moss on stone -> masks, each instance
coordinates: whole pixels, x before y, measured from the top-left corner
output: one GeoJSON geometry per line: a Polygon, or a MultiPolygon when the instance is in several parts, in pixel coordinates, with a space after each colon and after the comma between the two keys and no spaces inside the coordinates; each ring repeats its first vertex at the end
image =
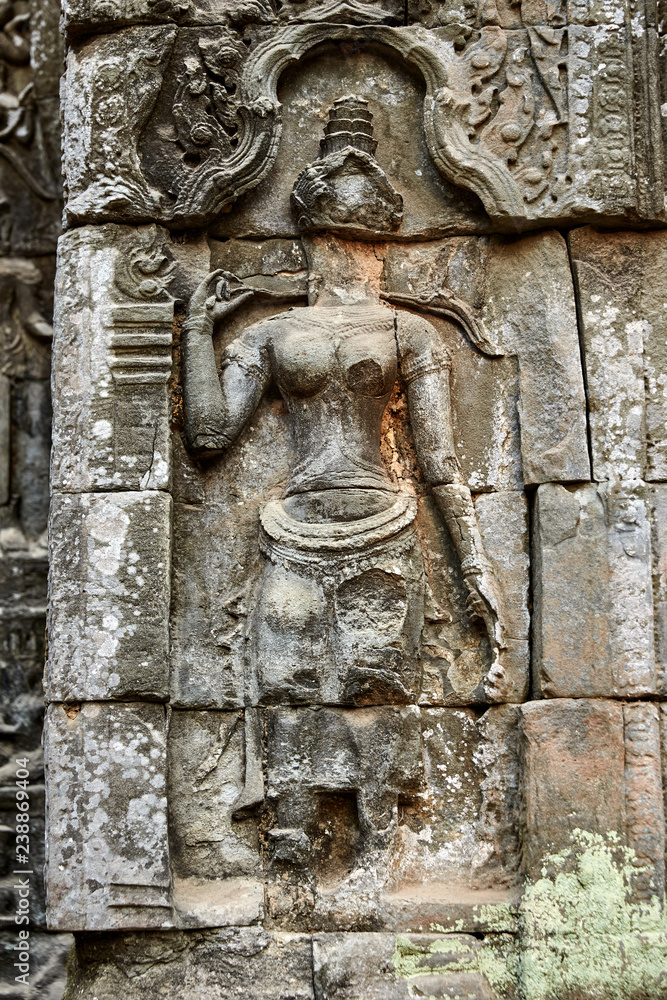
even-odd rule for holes
{"type": "Polygon", "coordinates": [[[485,978],[499,998],[515,996],[519,970],[514,938],[509,934],[487,936],[476,948],[468,936],[449,933],[442,937],[432,940],[417,941],[403,935],[397,935],[393,957],[394,969],[398,975],[409,981],[425,976],[454,974],[459,972],[478,973],[485,978]],[[428,960],[443,954],[443,965],[428,960]]]}
{"type": "Polygon", "coordinates": [[[634,851],[624,845],[617,833],[599,834],[575,829],[569,847],[544,859],[541,879],[527,885],[520,907],[520,932],[518,946],[513,933],[517,920],[509,908],[489,907],[484,919],[491,930],[477,947],[472,947],[461,922],[450,928],[432,925],[431,931],[444,936],[423,942],[398,934],[393,959],[397,974],[409,981],[425,974],[480,972],[498,998],[520,996],[525,1000],[667,1000],[667,918],[661,898],[637,901],[632,898],[633,880],[645,870],[634,851]],[[431,960],[442,953],[442,965],[431,960]]]}
{"type": "Polygon", "coordinates": [[[526,887],[522,903],[521,983],[525,1000],[650,1000],[667,997],[667,925],[662,900],[657,898],[638,903],[631,900],[632,879],[642,870],[635,852],[621,844],[619,836],[611,832],[605,836],[575,829],[570,847],[545,859],[540,880],[526,887]]]}

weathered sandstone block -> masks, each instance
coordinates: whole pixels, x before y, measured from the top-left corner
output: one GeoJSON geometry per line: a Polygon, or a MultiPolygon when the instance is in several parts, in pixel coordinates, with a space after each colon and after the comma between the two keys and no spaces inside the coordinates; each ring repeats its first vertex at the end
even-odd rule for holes
{"type": "MultiPolygon", "coordinates": [[[[174,509],[174,569],[171,620],[172,649],[171,697],[175,706],[228,709],[257,702],[248,663],[248,643],[265,563],[257,546],[258,516],[264,495],[287,477],[288,440],[284,417],[268,401],[262,404],[234,454],[210,468],[206,477],[178,451],[175,476],[178,499],[174,509]],[[216,537],[215,551],[201,544],[202,537],[216,537]],[[262,455],[270,448],[270,459],[262,461],[262,455]]],[[[466,613],[465,595],[452,542],[431,499],[420,501],[417,521],[427,581],[425,624],[420,641],[420,660],[414,664],[421,676],[413,690],[413,700],[428,704],[464,705],[489,699],[482,686],[489,667],[489,648],[480,642],[480,631],[466,613]]],[[[474,500],[484,544],[506,600],[509,643],[501,655],[505,675],[503,700],[519,701],[525,696],[528,680],[528,514],[525,496],[517,490],[478,495],[474,500]]],[[[319,633],[320,647],[325,647],[326,632],[319,633]]],[[[354,630],[347,626],[346,632],[354,638],[354,630]]]]}
{"type": "Polygon", "coordinates": [[[45,759],[49,785],[47,805],[47,904],[50,928],[64,930],[164,927],[173,924],[167,828],[165,709],[162,705],[90,703],[80,706],[54,705],[49,708],[46,727],[45,759]]]}
{"type": "Polygon", "coordinates": [[[166,292],[173,266],[163,249],[165,234],[152,225],[135,230],[114,226],[88,227],[69,233],[60,240],[54,353],[55,417],[53,433],[52,483],[55,489],[78,492],[94,489],[167,489],[169,484],[170,440],[168,421],[168,384],[171,368],[173,300],[166,292]]]}
{"type": "Polygon", "coordinates": [[[573,848],[580,833],[602,837],[605,842],[630,849],[632,875],[627,888],[635,902],[664,892],[664,818],[662,798],[659,718],[657,706],[644,703],[624,704],[603,700],[559,700],[530,703],[522,707],[526,825],[524,856],[527,874],[535,880],[557,862],[558,853],[573,848]]]}
{"type": "MultiPolygon", "coordinates": [[[[505,354],[501,358],[486,357],[461,335],[445,331],[446,343],[452,355],[452,392],[461,463],[472,489],[520,489],[523,484],[588,479],[590,475],[586,436],[584,390],[578,343],[574,296],[566,246],[561,236],[553,231],[519,240],[463,238],[407,247],[391,246],[386,249],[385,278],[389,296],[405,296],[407,304],[435,296],[446,286],[445,295],[453,294],[468,305],[483,324],[489,341],[505,354]]],[[[437,308],[437,296],[431,303],[437,308]]]]}
{"type": "Polygon", "coordinates": [[[52,701],[167,699],[169,679],[169,649],[168,620],[170,596],[171,498],[158,490],[131,493],[61,494],[53,497],[51,529],[52,572],[50,582],[51,608],[49,620],[50,653],[47,671],[47,697],[52,701]]]}
{"type": "MultiPolygon", "coordinates": [[[[341,20],[341,12],[336,16],[336,5],[322,4],[321,0],[287,0],[277,5],[270,0],[196,0],[192,3],[182,0],[174,0],[161,4],[143,0],[66,0],[64,7],[64,26],[73,35],[101,28],[108,29],[135,23],[222,24],[241,29],[248,25],[254,28],[265,25],[275,26],[280,22],[297,22],[311,19],[329,21],[333,12],[333,20],[341,20]]],[[[365,5],[371,10],[371,16],[379,23],[401,23],[403,19],[403,0],[369,0],[365,5]]],[[[353,5],[345,5],[347,9],[342,12],[347,20],[355,21],[355,10],[353,5]]]]}
{"type": "Polygon", "coordinates": [[[238,712],[187,712],[174,710],[170,713],[168,739],[168,786],[170,842],[174,879],[174,903],[180,914],[181,926],[215,926],[240,925],[255,922],[263,916],[264,893],[258,825],[255,817],[248,812],[239,815],[239,810],[248,810],[264,801],[260,721],[248,710],[245,714],[238,712]]]}
{"type": "Polygon", "coordinates": [[[480,939],[462,934],[443,935],[358,933],[354,934],[318,934],[313,939],[313,958],[315,993],[316,1000],[355,1000],[360,996],[373,1000],[403,1000],[421,994],[440,998],[462,996],[495,1000],[500,996],[511,998],[516,995],[508,976],[501,970],[511,967],[513,960],[513,938],[508,934],[491,934],[480,939]]]}
{"type": "Polygon", "coordinates": [[[111,1000],[121,994],[131,1000],[151,1000],[156,996],[176,990],[183,1000],[195,1000],[209,995],[224,1000],[236,1000],[240,991],[247,992],[258,1000],[314,1000],[312,966],[312,944],[309,936],[285,933],[268,933],[260,927],[242,927],[192,934],[159,932],[148,935],[110,934],[101,939],[91,936],[79,936],[74,959],[73,980],[81,997],[86,999],[111,1000]],[[142,975],[136,975],[137,962],[142,970],[142,975]]]}
{"type": "Polygon", "coordinates": [[[664,233],[602,233],[590,228],[572,230],[569,236],[579,300],[587,383],[594,479],[600,480],[620,478],[659,481],[667,478],[667,404],[665,394],[667,382],[667,350],[665,346],[665,300],[667,293],[664,258],[667,239],[664,233]]]}
{"type": "MultiPolygon", "coordinates": [[[[250,5],[266,25],[244,29],[243,21],[253,21],[253,11],[242,5],[235,25],[233,15],[197,28],[177,27],[179,5],[163,5],[152,25],[137,25],[80,42],[70,49],[63,97],[65,128],[65,169],[70,197],[66,210],[69,221],[173,222],[184,227],[214,223],[221,209],[267,179],[256,195],[259,217],[253,208],[219,236],[293,236],[295,229],[289,218],[289,186],[268,179],[275,160],[279,175],[289,174],[294,148],[316,139],[319,127],[302,116],[288,117],[281,151],[282,101],[299,103],[298,75],[310,73],[320,108],[348,91],[358,77],[387,80],[374,95],[381,106],[386,93],[400,95],[403,113],[386,115],[394,148],[404,146],[404,156],[387,156],[391,182],[410,200],[401,235],[408,238],[488,231],[505,231],[584,221],[664,220],[664,169],[662,156],[657,34],[642,15],[629,46],[625,41],[631,18],[596,24],[596,15],[574,18],[588,23],[548,25],[540,14],[529,14],[523,25],[501,26],[502,16],[488,12],[475,33],[459,18],[431,33],[416,25],[389,27],[396,8],[332,2],[320,7],[284,6],[288,24],[272,24],[268,4],[250,5]],[[363,47],[347,54],[352,74],[332,63],[326,72],[298,67],[294,92],[278,96],[278,83],[288,63],[301,61],[325,42],[355,44],[361,39],[363,47]],[[246,144],[238,156],[230,124],[241,121],[246,144]],[[483,96],[487,84],[507,98],[494,109],[483,96]],[[418,90],[403,70],[406,63],[416,73],[418,90]],[[389,52],[377,58],[366,50],[379,45],[389,52]],[[189,75],[201,82],[190,88],[183,83],[189,75]],[[412,168],[404,174],[400,165],[407,156],[412,168]]],[[[137,3],[137,14],[105,15],[115,25],[144,19],[137,3]]],[[[107,25],[93,14],[89,27],[99,30],[107,25]]]]}
{"type": "Polygon", "coordinates": [[[661,689],[661,671],[656,667],[652,586],[650,499],[645,484],[626,481],[568,488],[555,484],[545,484],[538,489],[535,511],[534,615],[533,620],[536,693],[548,697],[633,697],[658,693],[661,689]]]}
{"type": "Polygon", "coordinates": [[[110,1000],[119,989],[131,1000],[145,1000],[175,986],[186,1000],[202,995],[202,990],[227,1000],[249,987],[260,1000],[354,1000],[362,995],[370,1000],[407,1000],[418,990],[442,1000],[460,995],[478,1000],[492,1000],[517,996],[505,968],[513,968],[516,962],[512,936],[499,932],[477,937],[465,934],[385,934],[379,933],[302,935],[263,931],[259,928],[238,928],[187,935],[155,932],[144,941],[135,935],[118,934],[106,935],[104,942],[89,938],[78,939],[74,960],[74,981],[81,1000],[110,1000]],[[128,975],[138,961],[145,965],[142,975],[128,975]]]}
{"type": "Polygon", "coordinates": [[[267,715],[267,803],[272,821],[269,827],[268,914],[276,925],[289,929],[360,930],[372,924],[392,929],[425,928],[435,925],[485,932],[499,919],[507,930],[513,926],[507,907],[514,902],[520,854],[519,833],[518,711],[516,706],[491,707],[478,723],[472,710],[443,708],[269,709],[267,715]]]}

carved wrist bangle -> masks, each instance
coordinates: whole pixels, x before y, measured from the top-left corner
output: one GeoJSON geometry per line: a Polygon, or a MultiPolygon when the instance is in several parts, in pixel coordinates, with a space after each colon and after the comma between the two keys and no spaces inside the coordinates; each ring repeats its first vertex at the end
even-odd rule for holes
{"type": "Polygon", "coordinates": [[[202,335],[213,335],[213,326],[212,322],[208,322],[200,317],[186,317],[182,329],[183,334],[187,334],[192,333],[202,335]]]}
{"type": "Polygon", "coordinates": [[[475,555],[468,555],[461,562],[461,571],[464,576],[474,573],[483,573],[484,568],[475,555]]]}

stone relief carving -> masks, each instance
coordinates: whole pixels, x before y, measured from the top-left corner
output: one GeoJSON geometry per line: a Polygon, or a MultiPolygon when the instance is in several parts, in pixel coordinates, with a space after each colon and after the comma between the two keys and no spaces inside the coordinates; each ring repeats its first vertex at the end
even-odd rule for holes
{"type": "MultiPolygon", "coordinates": [[[[48,132],[53,128],[53,109],[47,106],[43,98],[43,85],[39,74],[32,73],[31,60],[30,14],[19,3],[6,3],[0,17],[0,181],[3,197],[0,202],[0,250],[5,255],[28,256],[51,253],[58,234],[60,206],[58,172],[54,168],[54,149],[50,147],[48,132]]],[[[39,45],[35,45],[36,53],[39,56],[39,45]]]]}
{"type": "Polygon", "coordinates": [[[589,938],[599,996],[650,996],[646,954],[667,955],[660,901],[664,892],[664,689],[665,549],[662,232],[614,234],[573,224],[664,220],[654,15],[599,3],[312,0],[210,1],[70,0],[64,14],[71,45],[65,103],[69,230],[61,240],[56,321],[51,594],[48,671],[49,911],[53,927],[78,930],[71,986],[87,1000],[124,991],[133,1000],[159,993],[343,1000],[457,996],[533,1000],[580,994],[577,963],[589,938]],[[630,929],[613,938],[599,919],[599,892],[612,886],[609,924],[630,929]]]}
{"type": "Polygon", "coordinates": [[[0,992],[10,995],[56,997],[62,995],[70,936],[47,934],[42,870],[44,857],[44,800],[42,736],[44,710],[42,680],[45,651],[45,624],[47,593],[47,530],[51,420],[50,380],[52,287],[62,204],[60,193],[57,83],[62,65],[62,44],[57,32],[58,4],[10,2],[0,4],[0,992]],[[17,981],[17,870],[25,857],[30,896],[30,982],[17,981]],[[31,821],[28,830],[18,826],[16,799],[17,758],[25,759],[29,783],[31,821]]]}
{"type": "Polygon", "coordinates": [[[14,504],[18,519],[0,529],[0,547],[7,549],[26,548],[30,541],[39,542],[44,549],[49,503],[49,465],[51,409],[49,384],[51,327],[39,310],[34,291],[43,278],[31,260],[4,257],[0,259],[0,403],[2,409],[0,449],[0,505],[14,504]]]}
{"type": "Polygon", "coordinates": [[[508,229],[546,219],[559,220],[591,211],[613,215],[625,210],[660,219],[665,207],[645,186],[630,187],[623,153],[615,153],[622,132],[624,149],[639,148],[657,138],[657,93],[632,78],[622,41],[611,28],[604,36],[578,24],[570,28],[530,20],[521,30],[499,25],[491,16],[464,37],[425,31],[421,26],[392,27],[386,12],[374,4],[308,6],[286,26],[239,29],[231,25],[197,28],[135,28],[103,40],[104,56],[97,57],[97,43],[88,42],[70,52],[71,101],[66,93],[65,114],[69,151],[80,150],[67,169],[71,198],[67,210],[73,222],[94,219],[141,221],[151,218],[182,228],[211,223],[224,207],[258,184],[271,170],[281,139],[282,112],[277,87],[284,72],[324,46],[353,45],[378,49],[406,64],[424,83],[423,135],[431,160],[444,179],[477,196],[493,224],[508,229]],[[604,73],[597,78],[590,108],[577,99],[591,67],[587,55],[593,47],[606,60],[604,73]],[[84,90],[99,109],[95,117],[100,137],[91,143],[79,127],[84,90]],[[643,132],[633,125],[633,101],[644,101],[649,112],[643,132]],[[131,73],[119,73],[120,53],[130,45],[134,53],[131,73]],[[112,90],[129,86],[125,98],[106,109],[112,90]],[[586,139],[595,129],[598,146],[594,153],[586,139]]]}
{"type": "Polygon", "coordinates": [[[110,36],[103,59],[75,66],[70,52],[68,79],[73,82],[76,78],[79,91],[78,106],[71,105],[63,136],[65,148],[70,150],[70,159],[66,166],[66,189],[72,214],[85,214],[94,203],[111,213],[131,211],[134,218],[151,219],[159,211],[160,193],[146,182],[137,149],[137,134],[145,124],[157,99],[161,83],[161,72],[165,69],[175,38],[175,28],[155,28],[147,30],[131,29],[127,35],[110,36]],[[104,123],[105,138],[101,143],[79,130],[87,115],[90,107],[92,121],[104,123]]]}
{"type": "Polygon", "coordinates": [[[354,97],[338,98],[330,113],[321,144],[321,158],[305,168],[297,179],[292,194],[292,206],[299,230],[306,232],[324,229],[344,230],[352,236],[356,233],[389,233],[397,230],[401,222],[403,207],[402,199],[389,183],[373,156],[378,143],[373,138],[372,115],[365,100],[354,97]]]}
{"type": "Polygon", "coordinates": [[[449,358],[435,328],[419,317],[385,307],[378,296],[379,269],[363,246],[340,241],[335,232],[378,237],[394,231],[401,202],[374,159],[371,117],[359,98],[338,101],[326,128],[321,160],[303,170],[294,187],[293,204],[304,229],[327,227],[328,235],[305,243],[309,251],[309,304],[253,326],[226,348],[220,382],[215,368],[211,338],[216,325],[257,292],[222,270],[201,283],[190,303],[184,338],[184,412],[188,445],[198,457],[218,454],[231,446],[251,418],[269,382],[276,381],[290,413],[295,456],[284,499],[267,502],[261,514],[262,546],[268,561],[254,622],[256,674],[250,688],[263,701],[350,703],[415,700],[420,686],[415,671],[417,641],[423,625],[423,573],[416,555],[415,500],[394,490],[380,459],[381,422],[399,370],[408,388],[408,405],[419,461],[457,549],[472,611],[484,622],[492,654],[486,693],[491,700],[504,699],[501,656],[506,644],[501,595],[483,546],[469,489],[462,481],[454,446],[449,405],[449,358]],[[383,626],[373,626],[369,606],[374,605],[383,626]],[[331,638],[313,647],[314,634],[331,638]],[[370,622],[359,625],[363,606],[370,622]]]}
{"type": "MultiPolygon", "coordinates": [[[[5,3],[0,14],[0,469],[0,549],[25,549],[38,541],[44,550],[48,508],[48,482],[50,435],[50,343],[52,331],[44,313],[49,304],[48,283],[54,263],[43,255],[53,253],[58,232],[59,192],[47,138],[51,108],[44,99],[44,81],[31,65],[30,15],[19,3],[5,3]]],[[[33,37],[32,47],[38,60],[46,61],[48,39],[36,43],[33,37]]]]}

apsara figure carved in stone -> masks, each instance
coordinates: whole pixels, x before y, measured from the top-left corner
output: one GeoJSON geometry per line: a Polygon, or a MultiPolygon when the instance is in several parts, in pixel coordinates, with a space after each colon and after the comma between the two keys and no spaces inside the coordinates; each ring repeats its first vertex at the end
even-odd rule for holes
{"type": "Polygon", "coordinates": [[[365,238],[387,238],[401,224],[402,200],[374,158],[372,117],[364,100],[351,96],[336,101],[325,130],[320,159],[300,173],[293,190],[292,205],[304,237],[309,266],[309,306],[292,308],[251,326],[224,351],[221,377],[216,371],[212,339],[215,326],[257,293],[226,271],[214,271],[199,286],[191,299],[184,335],[184,409],[188,446],[198,458],[223,453],[239,437],[271,381],[278,385],[290,415],[295,460],[283,498],[267,500],[260,514],[262,549],[267,559],[261,591],[251,624],[252,667],[246,692],[254,703],[382,704],[415,702],[419,695],[419,638],[423,624],[424,576],[415,522],[417,499],[396,489],[381,461],[381,421],[399,373],[406,384],[410,419],[419,462],[458,552],[471,612],[483,620],[493,654],[484,686],[489,700],[505,701],[501,656],[506,640],[500,593],[482,543],[469,488],[462,479],[454,445],[450,403],[450,360],[437,329],[422,316],[389,307],[380,297],[382,264],[365,238]]]}
{"type": "Polygon", "coordinates": [[[42,278],[40,271],[29,258],[0,257],[0,507],[6,505],[6,513],[15,515],[0,521],[0,550],[24,550],[34,541],[44,552],[49,502],[49,460],[51,435],[50,352],[52,329],[39,310],[35,291],[42,278]]]}

